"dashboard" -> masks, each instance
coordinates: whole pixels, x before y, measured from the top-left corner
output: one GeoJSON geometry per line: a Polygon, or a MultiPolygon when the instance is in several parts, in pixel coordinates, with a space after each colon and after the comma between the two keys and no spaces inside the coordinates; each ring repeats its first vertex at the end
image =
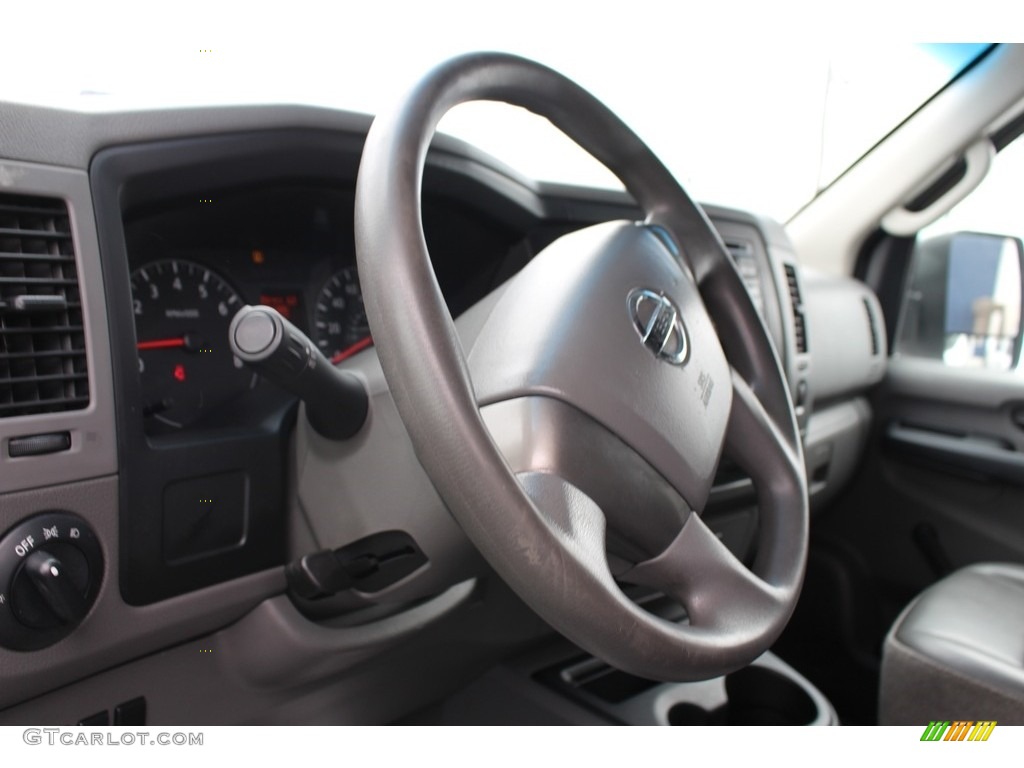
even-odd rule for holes
{"type": "MultiPolygon", "coordinates": [[[[94,603],[82,622],[39,641],[31,652],[0,647],[0,722],[15,722],[31,709],[15,706],[39,696],[33,711],[74,722],[112,689],[139,687],[162,718],[220,719],[224,691],[261,691],[232,698],[239,719],[256,718],[292,695],[286,691],[345,671],[476,599],[487,569],[452,519],[416,461],[376,360],[356,269],[352,219],[355,180],[368,119],[329,110],[287,107],[141,113],[97,118],[10,106],[7,121],[34,130],[11,134],[0,163],[0,213],[13,195],[23,204],[16,230],[55,204],[54,253],[33,253],[40,235],[26,235],[2,254],[60,259],[78,268],[59,277],[62,306],[51,297],[28,322],[5,309],[33,294],[9,274],[1,281],[0,358],[10,367],[19,323],[50,333],[65,328],[74,357],[66,374],[68,401],[41,413],[35,401],[0,419],[0,530],[21,536],[12,548],[45,538],[74,530],[91,536],[79,587],[94,603]],[[311,432],[294,397],[244,366],[227,347],[227,329],[236,311],[248,303],[272,306],[311,338],[326,357],[364,382],[371,399],[371,421],[349,444],[332,443],[311,432]],[[286,595],[285,566],[316,549],[363,546],[397,532],[417,556],[415,571],[314,602],[286,595]],[[191,653],[198,638],[213,638],[233,655],[204,670],[160,664],[160,654],[191,653]],[[183,705],[184,687],[164,685],[178,673],[210,691],[208,703],[183,705]],[[79,694],[48,693],[70,684],[79,694]]],[[[422,199],[423,224],[440,290],[462,329],[529,260],[561,235],[603,221],[637,218],[637,207],[625,193],[534,183],[462,143],[438,136],[428,156],[422,199]]],[[[814,298],[782,226],[744,211],[707,207],[782,360],[818,489],[841,484],[852,470],[866,415],[814,421],[834,408],[847,412],[857,392],[881,375],[877,365],[848,391],[829,383],[816,403],[814,351],[838,335],[853,350],[849,364],[863,369],[860,342],[871,361],[884,359],[884,350],[870,351],[869,327],[831,329],[828,314],[841,304],[865,316],[861,289],[828,283],[828,307],[814,298]]],[[[740,556],[749,558],[757,519],[756,495],[749,481],[724,461],[706,516],[719,537],[740,556]]],[[[521,643],[549,631],[516,615],[505,634],[521,643]]],[[[497,648],[489,626],[463,636],[472,649],[497,648]]],[[[0,582],[0,634],[11,594],[0,582]]],[[[0,394],[16,396],[15,387],[0,368],[0,394]]],[[[420,674],[425,698],[432,675],[420,674]]]]}

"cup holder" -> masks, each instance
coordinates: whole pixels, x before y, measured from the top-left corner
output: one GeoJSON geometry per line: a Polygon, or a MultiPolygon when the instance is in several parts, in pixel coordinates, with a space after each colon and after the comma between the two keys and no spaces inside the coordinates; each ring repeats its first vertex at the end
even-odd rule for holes
{"type": "Polygon", "coordinates": [[[726,676],[684,683],[664,683],[638,677],[614,668],[593,657],[579,656],[535,672],[535,679],[555,691],[608,717],[611,721],[639,725],[809,725],[834,725],[839,723],[834,709],[824,696],[795,670],[771,652],[767,652],[743,669],[726,676]]]}
{"type": "Polygon", "coordinates": [[[817,717],[817,707],[814,701],[798,683],[771,669],[757,666],[751,666],[726,676],[725,684],[727,704],[710,711],[692,703],[679,703],[672,706],[667,713],[669,725],[786,725],[799,726],[811,724],[817,717]]]}

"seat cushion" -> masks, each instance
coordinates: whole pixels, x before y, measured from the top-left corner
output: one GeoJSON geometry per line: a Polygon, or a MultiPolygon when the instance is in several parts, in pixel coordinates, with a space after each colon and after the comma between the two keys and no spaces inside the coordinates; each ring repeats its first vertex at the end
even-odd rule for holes
{"type": "Polygon", "coordinates": [[[884,645],[878,721],[884,724],[926,725],[931,720],[994,720],[1006,724],[1024,724],[1024,565],[985,563],[964,568],[928,588],[905,609],[889,633],[884,645]]]}

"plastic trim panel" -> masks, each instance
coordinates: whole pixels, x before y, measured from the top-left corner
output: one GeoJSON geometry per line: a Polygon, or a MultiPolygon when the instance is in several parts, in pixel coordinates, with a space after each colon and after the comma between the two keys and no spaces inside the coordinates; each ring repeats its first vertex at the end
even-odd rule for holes
{"type": "Polygon", "coordinates": [[[144,608],[132,608],[122,601],[115,576],[119,566],[116,476],[92,481],[9,495],[0,503],[0,528],[5,530],[21,519],[45,510],[65,510],[79,515],[91,524],[101,544],[106,565],[97,602],[78,629],[70,636],[45,649],[29,653],[0,650],[0,708],[9,706],[112,667],[230,624],[269,596],[282,592],[285,585],[283,569],[273,569],[144,608]]]}

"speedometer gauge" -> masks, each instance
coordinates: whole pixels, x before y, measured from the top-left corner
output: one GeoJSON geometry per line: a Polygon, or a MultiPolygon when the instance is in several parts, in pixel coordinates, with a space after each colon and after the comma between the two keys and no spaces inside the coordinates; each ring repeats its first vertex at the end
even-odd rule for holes
{"type": "Polygon", "coordinates": [[[314,339],[323,355],[336,364],[372,344],[357,271],[354,265],[337,271],[327,280],[317,297],[314,314],[314,339]]]}
{"type": "Polygon", "coordinates": [[[144,401],[143,411],[147,432],[181,428],[196,422],[204,415],[255,383],[255,375],[234,358],[228,345],[228,331],[231,320],[243,303],[235,291],[215,271],[186,260],[166,259],[141,266],[130,275],[138,354],[138,365],[144,401]]]}

